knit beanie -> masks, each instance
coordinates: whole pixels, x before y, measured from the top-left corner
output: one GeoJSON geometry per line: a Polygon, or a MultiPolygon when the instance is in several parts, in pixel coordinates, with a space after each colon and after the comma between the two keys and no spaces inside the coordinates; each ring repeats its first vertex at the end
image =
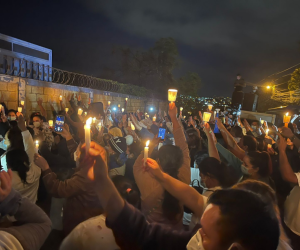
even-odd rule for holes
{"type": "Polygon", "coordinates": [[[117,153],[122,154],[120,153],[126,152],[127,148],[126,139],[123,137],[114,137],[109,140],[109,144],[112,149],[117,153]]]}

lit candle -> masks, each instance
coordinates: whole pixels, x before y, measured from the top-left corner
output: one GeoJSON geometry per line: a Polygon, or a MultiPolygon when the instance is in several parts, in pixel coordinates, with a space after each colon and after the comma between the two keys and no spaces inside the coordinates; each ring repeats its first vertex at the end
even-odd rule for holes
{"type": "Polygon", "coordinates": [[[22,107],[18,107],[18,112],[21,113],[22,113],[22,107]]]}
{"type": "Polygon", "coordinates": [[[211,113],[209,112],[204,112],[203,115],[203,121],[205,122],[209,122],[210,121],[211,113]]]}
{"type": "Polygon", "coordinates": [[[65,108],[65,109],[66,114],[69,110],[69,108],[65,108]]]}
{"type": "Polygon", "coordinates": [[[99,132],[100,130],[101,132],[102,123],[100,121],[97,126],[99,132]]]}
{"type": "Polygon", "coordinates": [[[78,115],[80,115],[81,116],[83,112],[83,111],[80,107],[78,110],[78,115]]]}
{"type": "Polygon", "coordinates": [[[39,146],[39,142],[40,141],[36,140],[35,147],[36,153],[38,153],[39,146]]]}
{"type": "Polygon", "coordinates": [[[208,104],[208,108],[211,112],[213,105],[209,104],[208,104]]]}
{"type": "Polygon", "coordinates": [[[21,102],[22,107],[23,106],[24,106],[25,103],[23,99],[21,102]]]}
{"type": "Polygon", "coordinates": [[[180,111],[183,111],[183,107],[180,107],[180,111]]]}
{"type": "Polygon", "coordinates": [[[87,116],[87,112],[84,112],[84,115],[87,116]]]}
{"type": "Polygon", "coordinates": [[[86,121],[86,125],[84,126],[85,132],[85,138],[86,150],[86,154],[88,153],[90,146],[91,140],[90,127],[91,129],[92,118],[90,118],[86,121]]]}
{"type": "Polygon", "coordinates": [[[149,149],[149,145],[150,141],[149,139],[146,143],[146,145],[144,149],[144,167],[146,162],[147,161],[149,149]]]}
{"type": "Polygon", "coordinates": [[[62,101],[62,95],[60,95],[59,100],[62,101]]]}
{"type": "Polygon", "coordinates": [[[186,119],[186,116],[182,117],[185,119],[186,119]]]}
{"type": "Polygon", "coordinates": [[[135,125],[134,127],[133,123],[131,123],[131,130],[134,131],[135,129],[135,125]]]}
{"type": "Polygon", "coordinates": [[[285,123],[285,127],[288,127],[288,123],[289,123],[291,119],[291,115],[290,117],[288,111],[285,116],[283,118],[283,122],[285,123]]]}
{"type": "Polygon", "coordinates": [[[156,117],[154,115],[153,118],[152,118],[154,122],[156,121],[156,117]]]}
{"type": "Polygon", "coordinates": [[[120,106],[122,105],[118,104],[118,108],[120,108],[120,106]]]}
{"type": "Polygon", "coordinates": [[[95,116],[92,120],[93,124],[97,123],[96,122],[96,118],[95,116]]]}
{"type": "Polygon", "coordinates": [[[263,125],[264,124],[264,120],[261,119],[261,124],[263,125]]]}
{"type": "Polygon", "coordinates": [[[50,127],[54,126],[53,125],[53,120],[49,120],[48,122],[50,127]]]}
{"type": "Polygon", "coordinates": [[[126,109],[122,108],[122,112],[126,111],[124,110],[126,109]]]}
{"type": "Polygon", "coordinates": [[[214,113],[214,119],[216,116],[217,112],[215,110],[214,113]]]}
{"type": "Polygon", "coordinates": [[[125,98],[126,103],[128,100],[128,98],[125,98]]]}
{"type": "Polygon", "coordinates": [[[178,90],[174,89],[169,89],[168,92],[168,101],[171,102],[175,102],[177,97],[177,94],[178,90]]]}
{"type": "Polygon", "coordinates": [[[108,101],[108,106],[110,106],[111,102],[112,101],[108,101]]]}
{"type": "Polygon", "coordinates": [[[268,136],[269,129],[266,129],[266,135],[268,136]]]}

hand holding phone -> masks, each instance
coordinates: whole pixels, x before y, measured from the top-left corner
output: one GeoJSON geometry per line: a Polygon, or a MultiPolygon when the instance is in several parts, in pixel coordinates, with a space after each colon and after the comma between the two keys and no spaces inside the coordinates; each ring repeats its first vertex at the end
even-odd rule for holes
{"type": "Polygon", "coordinates": [[[158,137],[160,137],[163,141],[165,139],[165,135],[166,129],[162,128],[159,128],[159,130],[158,137]]]}
{"type": "Polygon", "coordinates": [[[65,117],[60,115],[58,116],[56,116],[55,125],[55,129],[54,127],[55,132],[61,132],[63,131],[62,127],[63,128],[65,120],[65,117]]]}

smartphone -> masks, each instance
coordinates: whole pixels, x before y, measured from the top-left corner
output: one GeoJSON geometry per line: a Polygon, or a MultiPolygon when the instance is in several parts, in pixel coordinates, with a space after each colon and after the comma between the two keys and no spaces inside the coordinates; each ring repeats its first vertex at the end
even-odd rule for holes
{"type": "Polygon", "coordinates": [[[58,116],[56,116],[55,123],[55,129],[54,127],[55,132],[62,132],[62,129],[64,125],[65,117],[60,115],[58,116]]]}
{"type": "Polygon", "coordinates": [[[162,128],[159,128],[159,130],[158,137],[160,137],[163,141],[165,139],[165,135],[166,129],[162,128]]]}
{"type": "Polygon", "coordinates": [[[0,159],[1,163],[1,170],[4,170],[6,173],[8,171],[6,157],[6,153],[1,156],[1,161],[0,159]]]}

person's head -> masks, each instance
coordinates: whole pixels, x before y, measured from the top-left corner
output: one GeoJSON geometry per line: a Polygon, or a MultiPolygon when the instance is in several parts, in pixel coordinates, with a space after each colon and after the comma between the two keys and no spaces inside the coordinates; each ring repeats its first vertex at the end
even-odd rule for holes
{"type": "Polygon", "coordinates": [[[251,125],[252,129],[257,130],[260,126],[260,121],[256,120],[252,121],[251,125]]]}
{"type": "Polygon", "coordinates": [[[18,174],[23,183],[25,184],[27,183],[26,179],[27,177],[27,173],[29,170],[29,165],[30,165],[28,156],[25,150],[21,148],[12,149],[13,149],[7,151],[6,158],[8,168],[11,168],[13,172],[14,171],[18,172],[18,174]]]}
{"type": "Polygon", "coordinates": [[[239,74],[237,74],[237,79],[240,80],[241,79],[241,75],[239,74]]]}
{"type": "MultiPolygon", "coordinates": [[[[181,150],[178,146],[168,145],[164,145],[159,149],[158,154],[158,162],[163,171],[168,174],[174,178],[178,179],[178,172],[183,163],[183,154],[181,150]]],[[[162,204],[163,212],[164,216],[170,220],[174,220],[178,214],[180,214],[182,210],[182,208],[179,203],[179,201],[166,191],[165,191],[164,195],[164,199],[162,204]]]]}
{"type": "Polygon", "coordinates": [[[106,132],[103,136],[103,139],[105,146],[108,146],[108,142],[112,137],[112,135],[107,133],[106,132]]]}
{"type": "Polygon", "coordinates": [[[243,164],[242,169],[243,173],[249,175],[254,178],[257,177],[268,177],[272,172],[272,164],[271,159],[268,153],[266,152],[261,152],[255,151],[257,152],[248,152],[248,153],[243,159],[243,164]]]}
{"type": "Polygon", "coordinates": [[[261,152],[264,151],[268,150],[267,149],[267,144],[265,140],[265,135],[262,135],[256,138],[257,142],[257,150],[261,152]]]}
{"type": "Polygon", "coordinates": [[[201,183],[202,187],[213,188],[219,186],[223,187],[224,188],[231,186],[232,183],[229,183],[229,175],[227,167],[224,163],[218,162],[220,161],[213,157],[208,157],[201,161],[201,162],[198,166],[200,171],[201,183]]]}
{"type": "Polygon", "coordinates": [[[111,178],[111,179],[122,198],[132,205],[138,208],[140,207],[140,194],[138,188],[127,178],[123,176],[119,175],[116,175],[111,178]]]}
{"type": "Polygon", "coordinates": [[[200,142],[201,138],[200,138],[198,133],[195,128],[190,128],[186,130],[186,133],[187,143],[190,150],[194,149],[198,149],[200,145],[200,142]]]}
{"type": "Polygon", "coordinates": [[[239,126],[233,126],[230,130],[230,134],[235,138],[242,138],[243,136],[243,132],[241,127],[239,126]]]}
{"type": "Polygon", "coordinates": [[[38,128],[42,126],[43,122],[43,119],[40,113],[39,112],[35,112],[37,113],[33,113],[31,116],[31,119],[30,119],[32,122],[34,126],[34,127],[38,128]]]}
{"type": "Polygon", "coordinates": [[[253,151],[257,151],[257,143],[256,139],[252,136],[246,135],[247,136],[243,136],[243,143],[242,147],[244,151],[249,152],[253,151]]]}
{"type": "Polygon", "coordinates": [[[121,130],[123,127],[123,121],[120,120],[118,123],[118,126],[121,130]]]}
{"type": "Polygon", "coordinates": [[[16,111],[11,109],[11,110],[8,111],[8,113],[7,117],[9,121],[15,121],[17,118],[16,111]]]}
{"type": "Polygon", "coordinates": [[[14,126],[16,127],[12,127],[8,132],[7,138],[8,138],[10,146],[9,147],[9,148],[14,149],[24,149],[23,139],[21,131],[19,128],[20,127],[14,126]]]}
{"type": "MultiPolygon", "coordinates": [[[[202,216],[201,221],[202,228],[199,231],[204,250],[225,249],[262,250],[271,249],[277,249],[280,234],[278,221],[273,207],[265,202],[256,194],[250,191],[234,189],[225,189],[221,190],[217,190],[209,197],[208,204],[202,216]]],[[[196,234],[190,242],[197,236],[196,234]]]]}
{"type": "Polygon", "coordinates": [[[123,137],[113,137],[115,138],[111,138],[108,142],[109,150],[108,150],[110,155],[119,155],[125,152],[126,152],[127,148],[126,139],[123,137]]]}

